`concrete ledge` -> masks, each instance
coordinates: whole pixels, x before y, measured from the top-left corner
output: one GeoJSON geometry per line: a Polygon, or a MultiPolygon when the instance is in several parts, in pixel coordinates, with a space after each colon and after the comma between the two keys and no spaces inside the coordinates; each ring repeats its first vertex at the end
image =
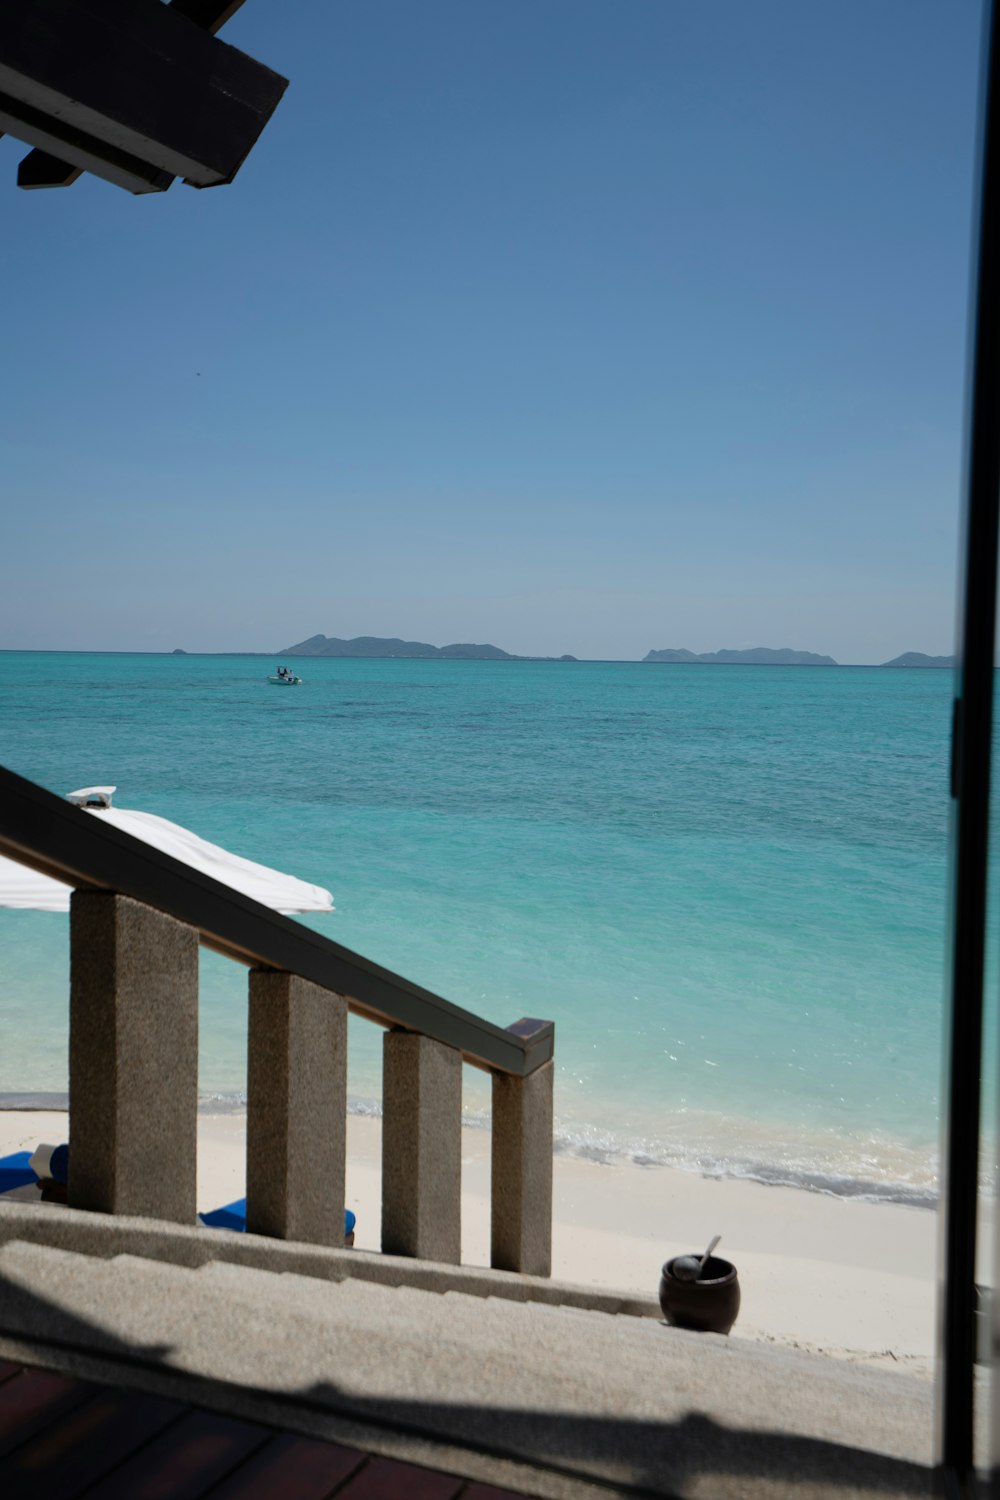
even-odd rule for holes
{"type": "Polygon", "coordinates": [[[143,1389],[171,1388],[179,1398],[370,1448],[555,1500],[580,1500],[596,1486],[604,1493],[689,1500],[927,1500],[936,1492],[932,1436],[933,1398],[927,1382],[891,1372],[860,1369],[814,1355],[664,1328],[651,1319],[604,1317],[581,1310],[345,1281],[338,1283],[215,1262],[196,1270],[130,1255],[104,1259],[23,1241],[0,1245],[0,1353],[143,1389]]]}
{"type": "Polygon", "coordinates": [[[398,1256],[316,1246],[222,1230],[188,1227],[154,1219],[93,1213],[52,1204],[0,1203],[0,1244],[16,1241],[52,1247],[98,1258],[130,1255],[193,1269],[217,1261],[277,1273],[290,1273],[338,1282],[352,1278],[386,1286],[544,1304],[642,1318],[662,1318],[656,1299],[480,1267],[448,1265],[398,1256]]]}

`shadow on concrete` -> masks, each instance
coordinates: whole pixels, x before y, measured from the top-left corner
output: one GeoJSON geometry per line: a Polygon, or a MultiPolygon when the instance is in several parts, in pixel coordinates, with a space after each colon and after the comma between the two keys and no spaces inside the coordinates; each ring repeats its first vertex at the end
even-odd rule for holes
{"type": "Polygon", "coordinates": [[[619,1416],[597,1417],[539,1410],[387,1400],[358,1399],[329,1384],[303,1392],[298,1402],[315,1410],[339,1414],[378,1428],[444,1441],[513,1462],[526,1463],[569,1478],[633,1489],[638,1495],[683,1496],[693,1493],[725,1495],[741,1488],[737,1481],[752,1481],[760,1494],[823,1490],[862,1495],[908,1496],[937,1494],[934,1472],[924,1466],[868,1452],[845,1444],[785,1433],[777,1426],[769,1432],[739,1430],[695,1412],[659,1423],[619,1416]]]}
{"type": "MultiPolygon", "coordinates": [[[[940,1475],[923,1465],[866,1451],[850,1444],[782,1432],[778,1412],[773,1431],[745,1431],[692,1411],[659,1423],[643,1419],[410,1399],[361,1397],[326,1381],[291,1393],[190,1375],[170,1363],[172,1346],[127,1341],[0,1274],[0,1351],[89,1380],[170,1395],[191,1404],[271,1425],[278,1424],[363,1448],[367,1437],[385,1452],[385,1436],[442,1444],[541,1471],[568,1483],[593,1484],[648,1497],[768,1495],[909,1497],[939,1494],[940,1475]]],[[[434,1466],[434,1455],[426,1452],[413,1460],[434,1466]]]]}
{"type": "Polygon", "coordinates": [[[140,1344],[122,1339],[99,1325],[61,1307],[47,1298],[0,1273],[0,1337],[28,1345],[99,1355],[122,1365],[133,1365],[139,1369],[166,1368],[174,1346],[166,1344],[140,1344]]]}

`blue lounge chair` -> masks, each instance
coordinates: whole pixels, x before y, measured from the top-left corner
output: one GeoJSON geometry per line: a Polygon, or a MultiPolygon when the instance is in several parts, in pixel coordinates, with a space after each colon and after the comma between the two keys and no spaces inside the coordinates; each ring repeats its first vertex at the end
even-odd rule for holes
{"type": "MultiPolygon", "coordinates": [[[[201,1222],[208,1227],[223,1228],[239,1232],[246,1232],[246,1199],[244,1198],[199,1216],[201,1222]]],[[[353,1234],[357,1217],[351,1210],[345,1210],[345,1240],[353,1234]]]]}
{"type": "MultiPolygon", "coordinates": [[[[29,1164],[31,1153],[23,1151],[0,1158],[0,1195],[18,1188],[38,1185],[38,1178],[29,1164]]],[[[227,1229],[238,1232],[246,1232],[246,1199],[244,1198],[199,1216],[199,1221],[206,1227],[227,1229]]],[[[345,1209],[345,1241],[350,1242],[354,1232],[356,1217],[352,1211],[345,1209]]]]}
{"type": "Polygon", "coordinates": [[[29,1164],[31,1152],[23,1151],[0,1158],[0,1195],[17,1188],[37,1183],[37,1178],[29,1164]]]}

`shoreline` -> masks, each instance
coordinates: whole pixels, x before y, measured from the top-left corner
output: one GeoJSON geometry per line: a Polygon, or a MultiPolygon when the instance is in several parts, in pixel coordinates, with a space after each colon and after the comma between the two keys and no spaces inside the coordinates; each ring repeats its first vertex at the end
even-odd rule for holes
{"type": "MultiPolygon", "coordinates": [[[[782,1162],[767,1154],[768,1140],[757,1142],[762,1154],[736,1154],[722,1146],[734,1137],[747,1147],[746,1122],[727,1120],[716,1125],[718,1152],[703,1138],[700,1145],[635,1140],[592,1125],[555,1121],[554,1158],[584,1161],[611,1168],[629,1164],[664,1169],[712,1180],[754,1183],[845,1200],[937,1211],[940,1199],[936,1171],[925,1184],[906,1178],[904,1163],[897,1160],[898,1177],[853,1174],[848,1164],[814,1160],[811,1164],[782,1162]]],[[[67,1111],[69,1094],[59,1091],[0,1091],[0,1112],[67,1111]]],[[[245,1116],[246,1095],[209,1092],[199,1095],[198,1116],[245,1116]]],[[[348,1098],[347,1115],[382,1120],[382,1105],[380,1099],[356,1096],[348,1098]]],[[[491,1118],[488,1106],[481,1108],[463,1107],[463,1129],[490,1132],[491,1118]]],[[[902,1150],[898,1142],[882,1144],[889,1153],[902,1150]]],[[[989,1192],[989,1182],[983,1179],[983,1190],[989,1192]]]]}
{"type": "MultiPolygon", "coordinates": [[[[934,1373],[938,1216],[905,1204],[871,1201],[741,1179],[698,1175],[695,1171],[619,1158],[612,1164],[559,1153],[554,1156],[553,1278],[655,1297],[661,1264],[672,1255],[700,1251],[717,1231],[722,1235],[721,1251],[738,1266],[743,1296],[741,1312],[732,1337],[755,1339],[927,1377],[934,1373]]],[[[223,1113],[199,1112],[198,1209],[207,1212],[245,1195],[245,1112],[223,1113]]],[[[381,1158],[381,1119],[375,1115],[351,1113],[347,1122],[347,1206],[357,1214],[356,1243],[358,1249],[379,1250],[381,1158]]],[[[465,1264],[489,1265],[490,1130],[465,1126],[462,1141],[462,1257],[465,1264]]],[[[0,1110],[0,1155],[66,1139],[66,1111],[32,1107],[0,1110]]]]}

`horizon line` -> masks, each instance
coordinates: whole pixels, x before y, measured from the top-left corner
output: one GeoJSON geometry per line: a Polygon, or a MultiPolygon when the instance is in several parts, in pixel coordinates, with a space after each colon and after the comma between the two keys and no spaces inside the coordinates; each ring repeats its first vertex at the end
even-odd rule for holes
{"type": "MultiPolygon", "coordinates": [[[[855,669],[888,667],[890,662],[820,662],[680,661],[650,661],[645,658],[588,658],[567,656],[530,656],[507,653],[504,657],[434,657],[391,654],[339,655],[299,655],[288,651],[240,650],[203,650],[180,648],[139,649],[125,648],[0,647],[0,654],[53,654],[112,655],[226,657],[259,657],[272,659],[286,656],[305,661],[355,661],[378,660],[457,663],[470,662],[501,666],[507,663],[527,663],[562,666],[606,664],[690,667],[704,666],[727,667],[787,667],[793,669],[829,670],[831,666],[855,669]]],[[[950,653],[951,664],[930,667],[900,668],[896,670],[956,670],[958,653],[950,653]]],[[[933,657],[933,653],[905,652],[899,655],[913,654],[933,657]]]]}

